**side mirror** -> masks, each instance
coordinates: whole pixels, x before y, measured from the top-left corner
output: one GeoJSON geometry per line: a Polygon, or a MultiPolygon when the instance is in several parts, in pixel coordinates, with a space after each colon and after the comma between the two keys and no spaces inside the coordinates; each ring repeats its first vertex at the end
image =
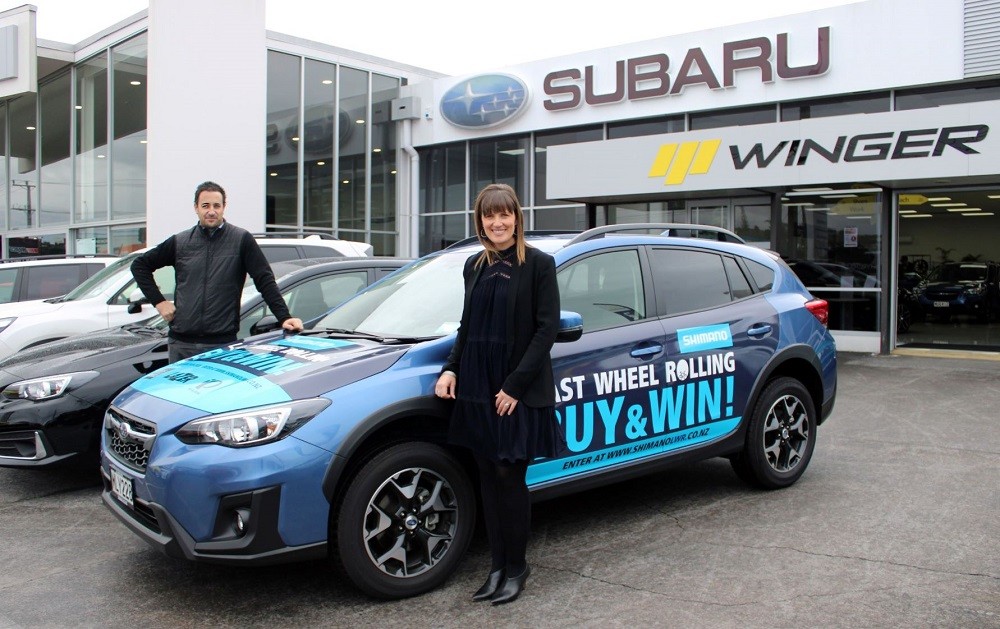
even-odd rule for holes
{"type": "Polygon", "coordinates": [[[252,325],[250,329],[250,335],[256,335],[273,331],[281,327],[277,319],[274,315],[267,315],[252,325]]]}
{"type": "Polygon", "coordinates": [[[581,338],[583,331],[583,323],[581,315],[575,312],[569,311],[560,311],[560,324],[559,331],[557,335],[556,342],[573,342],[581,338]]]}
{"type": "Polygon", "coordinates": [[[141,290],[137,288],[129,295],[127,311],[130,314],[137,314],[141,312],[144,304],[148,304],[150,302],[145,297],[141,290]]]}

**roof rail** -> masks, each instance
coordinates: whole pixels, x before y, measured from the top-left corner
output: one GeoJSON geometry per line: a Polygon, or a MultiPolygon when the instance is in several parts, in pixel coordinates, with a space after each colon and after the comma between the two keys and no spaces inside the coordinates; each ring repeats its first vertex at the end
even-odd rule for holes
{"type": "MultiPolygon", "coordinates": [[[[525,232],[525,237],[564,236],[570,234],[575,234],[580,233],[575,231],[561,230],[530,230],[525,232]]],[[[479,242],[477,236],[471,236],[455,242],[444,248],[450,249],[462,247],[479,242]]]]}
{"type": "Polygon", "coordinates": [[[313,236],[326,240],[341,240],[327,232],[300,230],[296,231],[273,232],[259,233],[252,233],[251,235],[256,238],[303,238],[313,236]]]}
{"type": "Polygon", "coordinates": [[[617,224],[601,226],[584,231],[568,242],[566,246],[603,237],[609,234],[620,234],[632,231],[643,230],[656,230],[660,232],[656,235],[682,237],[691,237],[680,234],[672,233],[679,231],[690,231],[707,232],[715,235],[714,240],[726,242],[745,243],[745,240],[733,232],[724,228],[708,225],[685,223],[632,223],[628,224],[617,224]]]}
{"type": "Polygon", "coordinates": [[[47,255],[40,255],[8,258],[0,259],[0,263],[6,263],[41,260],[79,259],[106,257],[119,257],[109,254],[49,254],[47,255]]]}

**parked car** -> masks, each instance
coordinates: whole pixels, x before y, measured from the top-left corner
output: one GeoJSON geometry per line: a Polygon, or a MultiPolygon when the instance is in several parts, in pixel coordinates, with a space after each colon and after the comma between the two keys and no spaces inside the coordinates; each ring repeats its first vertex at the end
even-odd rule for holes
{"type": "Polygon", "coordinates": [[[0,304],[51,298],[65,294],[116,260],[114,256],[88,256],[62,256],[31,258],[17,258],[0,260],[0,304]]]}
{"type": "MultiPolygon", "coordinates": [[[[137,251],[117,259],[78,287],[63,296],[45,300],[0,305],[0,360],[23,349],[86,332],[100,330],[146,319],[156,312],[142,296],[130,271],[131,262],[142,252],[137,251]]],[[[369,245],[334,239],[255,236],[269,262],[294,259],[339,256],[345,251],[355,254],[369,245]]],[[[174,283],[174,271],[172,267],[163,267],[153,274],[165,298],[172,298],[174,283]]]]}
{"type": "MultiPolygon", "coordinates": [[[[22,351],[0,362],[0,467],[40,468],[70,463],[96,466],[100,428],[110,400],[137,378],[167,364],[167,324],[158,314],[146,321],[75,336],[22,351]]],[[[385,258],[315,258],[276,263],[273,267],[279,287],[292,312],[306,321],[315,319],[370,284],[402,266],[405,260],[385,258]]],[[[239,338],[279,326],[251,281],[243,291],[239,338]]]]}
{"type": "Polygon", "coordinates": [[[984,322],[1000,313],[1000,265],[993,262],[955,262],[942,264],[935,277],[925,285],[918,299],[918,303],[923,313],[931,315],[942,320],[947,320],[954,315],[971,315],[984,322]]]}
{"type": "MultiPolygon", "coordinates": [[[[446,443],[450,404],[433,396],[434,384],[453,343],[463,304],[462,265],[479,247],[468,245],[432,253],[368,288],[297,335],[268,334],[169,366],[141,377],[113,401],[106,414],[102,439],[103,502],[129,529],[169,556],[197,561],[251,565],[330,556],[359,588],[376,597],[395,598],[420,594],[442,583],[455,569],[469,542],[476,518],[475,470],[465,452],[446,443]]],[[[814,452],[818,426],[831,414],[836,392],[835,342],[826,328],[827,304],[811,295],[787,266],[772,253],[740,244],[652,235],[614,235],[605,227],[571,237],[546,236],[530,242],[555,257],[563,313],[553,357],[556,410],[569,449],[564,457],[532,461],[526,479],[536,500],[646,474],[680,462],[726,455],[739,476],[768,489],[789,486],[803,474],[814,452]]]]}

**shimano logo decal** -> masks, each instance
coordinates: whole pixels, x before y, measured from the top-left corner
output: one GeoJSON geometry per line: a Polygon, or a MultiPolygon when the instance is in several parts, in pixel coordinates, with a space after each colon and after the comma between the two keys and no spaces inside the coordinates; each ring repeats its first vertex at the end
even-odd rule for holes
{"type": "Polygon", "coordinates": [[[683,329],[678,329],[677,334],[679,349],[681,353],[687,353],[733,346],[730,327],[727,323],[717,325],[683,329]]]}
{"type": "Polygon", "coordinates": [[[455,85],[444,94],[440,102],[440,110],[443,117],[453,125],[464,128],[477,129],[493,127],[503,124],[514,118],[526,108],[528,93],[527,85],[516,77],[505,74],[486,74],[465,79],[455,85]]]}

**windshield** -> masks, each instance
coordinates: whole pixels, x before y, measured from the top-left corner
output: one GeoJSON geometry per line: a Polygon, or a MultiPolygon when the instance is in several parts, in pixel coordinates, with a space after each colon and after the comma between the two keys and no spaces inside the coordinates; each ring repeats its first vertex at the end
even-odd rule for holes
{"type": "Polygon", "coordinates": [[[961,282],[962,281],[985,281],[987,272],[986,265],[969,265],[965,264],[959,265],[946,265],[942,267],[939,279],[943,281],[961,282]]]}
{"type": "Polygon", "coordinates": [[[464,293],[462,271],[469,252],[465,250],[422,259],[390,276],[328,314],[315,325],[316,329],[328,328],[343,329],[374,334],[385,337],[424,337],[443,336],[458,329],[463,306],[464,293]]]}
{"type": "Polygon", "coordinates": [[[102,295],[108,288],[120,285],[125,278],[131,278],[130,265],[138,254],[123,257],[109,265],[94,275],[60,299],[60,301],[71,301],[91,298],[102,295]]]}

